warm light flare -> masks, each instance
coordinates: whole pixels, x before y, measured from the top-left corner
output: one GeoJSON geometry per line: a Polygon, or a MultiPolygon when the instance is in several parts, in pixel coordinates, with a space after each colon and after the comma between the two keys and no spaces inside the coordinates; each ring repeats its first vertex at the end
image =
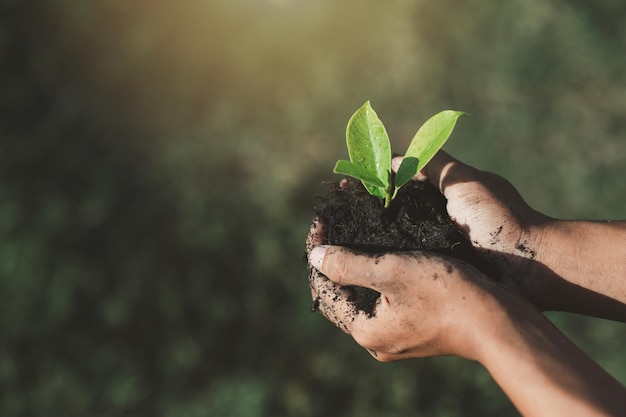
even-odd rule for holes
{"type": "Polygon", "coordinates": [[[251,1],[229,2],[223,1],[201,2],[188,1],[172,3],[143,1],[78,3],[70,9],[56,3],[40,18],[47,32],[41,31],[32,36],[51,36],[61,71],[69,73],[72,79],[91,90],[95,100],[115,109],[135,123],[165,127],[182,123],[199,123],[225,106],[244,113],[255,112],[261,107],[276,106],[282,112],[281,106],[295,97],[307,99],[336,93],[343,82],[381,67],[398,68],[397,59],[408,54],[396,45],[409,45],[396,27],[386,20],[386,6],[377,6],[375,1],[356,9],[353,4],[337,5],[330,1],[300,2],[285,0],[269,0],[265,2],[251,1]],[[396,49],[384,49],[393,40],[396,49]]]}

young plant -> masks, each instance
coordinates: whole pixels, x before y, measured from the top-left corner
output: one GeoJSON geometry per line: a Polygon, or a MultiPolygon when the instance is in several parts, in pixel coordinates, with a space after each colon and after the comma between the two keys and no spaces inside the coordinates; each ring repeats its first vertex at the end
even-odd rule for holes
{"type": "Polygon", "coordinates": [[[384,200],[384,207],[387,208],[396,195],[400,187],[404,185],[426,165],[447,140],[451,134],[459,117],[466,113],[459,111],[445,110],[433,116],[421,126],[410,143],[395,177],[392,175],[391,162],[392,157],[390,141],[384,126],[371,106],[368,100],[349,120],[346,131],[346,139],[350,160],[339,160],[334,169],[335,173],[351,176],[361,181],[370,194],[384,200]]]}

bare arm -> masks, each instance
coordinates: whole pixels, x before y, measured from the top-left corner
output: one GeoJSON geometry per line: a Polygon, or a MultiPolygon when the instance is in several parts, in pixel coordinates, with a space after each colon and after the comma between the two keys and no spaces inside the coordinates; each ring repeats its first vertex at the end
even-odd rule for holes
{"type": "Polygon", "coordinates": [[[581,351],[535,308],[519,300],[510,299],[493,311],[490,320],[485,320],[480,323],[482,330],[476,333],[482,340],[477,359],[485,367],[522,414],[526,416],[620,416],[626,409],[625,389],[612,377],[581,351]]]}
{"type": "Polygon", "coordinates": [[[535,260],[538,265],[544,265],[548,268],[537,267],[538,279],[543,279],[546,284],[543,303],[557,310],[585,313],[626,322],[626,222],[558,221],[544,224],[541,247],[535,260]],[[550,297],[549,293],[566,295],[559,297],[550,297]]]}

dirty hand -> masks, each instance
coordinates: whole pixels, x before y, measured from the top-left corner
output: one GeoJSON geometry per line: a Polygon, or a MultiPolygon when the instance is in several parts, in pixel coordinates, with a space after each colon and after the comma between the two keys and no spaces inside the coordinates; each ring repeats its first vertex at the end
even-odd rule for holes
{"type": "Polygon", "coordinates": [[[379,362],[439,355],[454,355],[477,361],[483,365],[523,415],[529,417],[552,415],[585,416],[621,416],[626,405],[624,388],[580,350],[531,304],[461,261],[424,252],[413,252],[376,255],[358,253],[342,247],[322,246],[323,226],[316,222],[312,227],[307,240],[310,268],[309,278],[313,297],[320,311],[370,352],[379,362]],[[356,310],[347,299],[350,284],[367,287],[381,292],[373,317],[356,310]]]}
{"type": "Polygon", "coordinates": [[[385,362],[400,359],[444,355],[453,355],[474,359],[474,321],[485,321],[489,313],[485,307],[494,301],[492,292],[503,291],[498,285],[469,265],[461,261],[421,251],[375,255],[359,253],[343,247],[321,245],[322,225],[316,224],[312,227],[308,242],[310,273],[309,279],[315,306],[321,313],[345,332],[349,334],[378,360],[385,362]],[[381,293],[372,316],[356,310],[353,304],[347,301],[351,290],[345,286],[359,286],[369,288],[381,293]]]}
{"type": "MultiPolygon", "coordinates": [[[[441,150],[416,178],[420,180],[428,180],[441,191],[448,201],[447,206],[448,213],[466,235],[481,256],[491,268],[490,275],[524,295],[540,307],[538,283],[531,270],[534,265],[533,260],[540,249],[544,225],[553,220],[548,217],[532,209],[509,182],[498,175],[478,170],[460,162],[441,150]]],[[[399,165],[399,158],[394,161],[394,166],[399,165]]]]}

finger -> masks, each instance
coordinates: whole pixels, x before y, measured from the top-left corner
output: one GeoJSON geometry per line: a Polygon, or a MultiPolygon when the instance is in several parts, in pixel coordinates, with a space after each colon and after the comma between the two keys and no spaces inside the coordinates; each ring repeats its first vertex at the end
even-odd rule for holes
{"type": "Polygon", "coordinates": [[[352,333],[354,323],[359,316],[359,314],[354,304],[348,301],[350,293],[347,289],[332,282],[316,269],[311,268],[309,275],[309,282],[314,303],[315,308],[330,321],[343,331],[348,334],[352,333]]]}
{"type": "MultiPolygon", "coordinates": [[[[414,180],[423,181],[430,180],[432,184],[439,188],[442,193],[443,193],[446,183],[446,181],[451,179],[450,174],[450,168],[454,166],[468,167],[457,160],[444,151],[440,150],[428,163],[426,167],[423,168],[417,173],[413,177],[414,180]]],[[[396,174],[404,158],[403,156],[397,156],[392,159],[392,169],[396,174]]]]}
{"type": "Polygon", "coordinates": [[[309,259],[310,265],[320,271],[332,281],[342,286],[353,285],[374,289],[380,292],[385,286],[386,282],[393,277],[393,271],[389,270],[389,262],[386,261],[387,255],[371,254],[367,254],[359,253],[343,247],[335,246],[317,246],[310,252],[309,259]]]}
{"type": "Polygon", "coordinates": [[[404,158],[403,156],[396,156],[392,158],[392,165],[391,165],[393,173],[397,173],[397,172],[404,158]]]}
{"type": "Polygon", "coordinates": [[[460,183],[474,181],[478,172],[478,170],[459,161],[444,151],[440,150],[431,160],[425,168],[425,172],[431,183],[435,186],[450,200],[449,192],[453,185],[460,183]]]}
{"type": "Polygon", "coordinates": [[[310,253],[313,248],[323,244],[325,231],[324,225],[318,218],[314,219],[307,236],[305,245],[306,253],[310,253]]]}
{"type": "Polygon", "coordinates": [[[444,151],[440,150],[435,155],[429,162],[426,167],[422,170],[424,175],[430,180],[432,184],[439,188],[443,193],[441,180],[448,171],[450,167],[459,162],[444,151]]]}
{"type": "MultiPolygon", "coordinates": [[[[393,158],[392,159],[392,171],[396,173],[397,173],[402,162],[404,158],[403,156],[397,156],[393,158]]],[[[423,181],[427,180],[427,177],[423,170],[414,175],[412,178],[414,180],[423,181]]]]}
{"type": "Polygon", "coordinates": [[[339,183],[339,188],[343,190],[344,189],[348,188],[348,187],[350,184],[350,180],[347,178],[343,178],[339,183]]]}

